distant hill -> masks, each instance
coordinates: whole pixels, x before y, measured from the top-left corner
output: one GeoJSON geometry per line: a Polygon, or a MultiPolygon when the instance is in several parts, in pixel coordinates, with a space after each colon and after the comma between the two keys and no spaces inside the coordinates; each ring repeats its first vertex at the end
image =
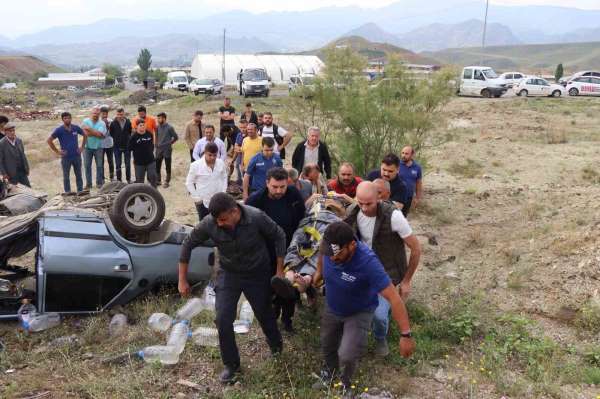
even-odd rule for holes
{"type": "Polygon", "coordinates": [[[534,71],[544,71],[553,73],[557,64],[562,63],[566,70],[566,74],[585,69],[600,69],[600,42],[591,42],[587,43],[576,43],[506,46],[494,46],[483,49],[479,47],[455,49],[450,49],[434,52],[426,52],[422,55],[435,58],[445,63],[461,66],[479,64],[493,67],[501,71],[513,70],[534,71]]]}
{"type": "Polygon", "coordinates": [[[11,55],[2,55],[0,58],[0,79],[5,80],[25,80],[32,79],[35,74],[54,72],[61,72],[62,70],[56,66],[43,61],[36,57],[31,56],[11,55]]]}
{"type": "Polygon", "coordinates": [[[371,42],[380,43],[388,43],[394,45],[398,45],[399,40],[398,36],[388,32],[383,29],[378,25],[374,23],[370,22],[348,32],[341,37],[352,37],[354,36],[363,38],[371,42]]]}
{"type": "Polygon", "coordinates": [[[338,39],[319,49],[300,53],[303,54],[317,55],[324,60],[324,51],[328,48],[346,46],[351,48],[371,61],[377,61],[381,60],[388,61],[391,56],[397,56],[401,60],[407,63],[418,64],[439,64],[439,62],[432,57],[417,54],[409,50],[386,43],[375,43],[361,37],[355,36],[350,37],[345,37],[338,39]]]}

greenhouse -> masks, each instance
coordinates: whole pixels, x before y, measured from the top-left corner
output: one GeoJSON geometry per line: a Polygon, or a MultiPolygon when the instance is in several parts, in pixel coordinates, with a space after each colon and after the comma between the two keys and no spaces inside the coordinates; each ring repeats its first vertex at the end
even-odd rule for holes
{"type": "MultiPolygon", "coordinates": [[[[225,57],[225,76],[226,84],[233,85],[237,84],[237,75],[242,69],[253,68],[261,68],[265,69],[273,83],[287,83],[291,75],[302,73],[312,73],[317,74],[325,64],[316,56],[298,55],[257,55],[227,54],[225,57]]],[[[207,54],[198,54],[194,59],[192,63],[191,73],[192,77],[202,79],[222,79],[223,58],[222,55],[207,54]]]]}

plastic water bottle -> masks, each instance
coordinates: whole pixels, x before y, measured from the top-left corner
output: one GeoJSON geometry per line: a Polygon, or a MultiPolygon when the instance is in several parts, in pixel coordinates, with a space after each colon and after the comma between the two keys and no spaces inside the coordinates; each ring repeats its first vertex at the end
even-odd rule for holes
{"type": "Polygon", "coordinates": [[[109,334],[114,337],[121,335],[126,331],[127,325],[127,315],[120,313],[116,313],[112,318],[109,325],[109,334]]]}
{"type": "Polygon", "coordinates": [[[27,301],[18,309],[18,318],[21,325],[25,328],[25,323],[27,323],[30,319],[33,316],[38,313],[37,312],[36,307],[32,304],[27,301]]]}
{"type": "Polygon", "coordinates": [[[192,298],[186,302],[186,304],[177,311],[176,316],[177,320],[191,320],[195,316],[200,313],[203,309],[203,301],[199,298],[192,298]]]}
{"type": "Polygon", "coordinates": [[[235,333],[238,334],[246,334],[249,332],[250,324],[246,321],[248,320],[235,320],[233,324],[233,328],[235,333]]]}
{"type": "Polygon", "coordinates": [[[203,302],[204,308],[211,311],[215,311],[216,299],[216,294],[213,287],[209,286],[207,286],[204,291],[203,302]]]}
{"type": "Polygon", "coordinates": [[[251,306],[247,300],[244,300],[241,306],[239,316],[239,320],[241,321],[245,321],[249,324],[248,325],[252,324],[254,316],[253,311],[251,306]]]}
{"type": "Polygon", "coordinates": [[[201,346],[205,346],[216,347],[219,345],[218,336],[218,330],[214,328],[208,327],[199,327],[193,331],[191,337],[195,344],[201,346]]]}
{"type": "Polygon", "coordinates": [[[187,320],[182,320],[174,325],[168,337],[167,346],[171,346],[174,347],[177,354],[178,355],[182,353],[185,347],[186,342],[189,336],[189,324],[187,320]]]}
{"type": "Polygon", "coordinates": [[[173,365],[178,363],[179,359],[179,353],[177,353],[174,347],[170,346],[151,346],[145,348],[137,353],[138,356],[146,362],[150,363],[155,362],[159,362],[166,365],[173,365]]]}
{"type": "Polygon", "coordinates": [[[162,332],[166,332],[170,328],[173,323],[173,319],[165,313],[153,313],[148,320],[148,324],[151,329],[155,331],[162,332]]]}
{"type": "Polygon", "coordinates": [[[60,315],[57,313],[44,313],[42,314],[35,314],[29,318],[29,320],[23,323],[23,327],[30,332],[37,332],[45,330],[56,326],[60,324],[60,315]]]}

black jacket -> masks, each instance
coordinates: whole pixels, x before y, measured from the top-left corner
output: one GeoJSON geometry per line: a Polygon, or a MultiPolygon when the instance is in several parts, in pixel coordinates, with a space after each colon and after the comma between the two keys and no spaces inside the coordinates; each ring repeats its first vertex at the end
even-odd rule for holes
{"type": "Polygon", "coordinates": [[[109,126],[109,133],[113,138],[114,142],[114,146],[122,150],[126,150],[129,142],[130,137],[132,133],[132,127],[131,122],[127,117],[125,123],[122,129],[119,122],[115,118],[109,126]]]}
{"type": "Polygon", "coordinates": [[[271,263],[267,243],[273,243],[277,257],[284,257],[286,252],[285,234],[281,228],[263,212],[251,206],[239,205],[242,214],[241,219],[234,231],[219,228],[212,215],[206,216],[192,231],[185,239],[182,245],[180,262],[188,264],[193,249],[211,239],[218,249],[221,269],[231,273],[255,276],[261,278],[256,272],[271,273],[271,263]]]}
{"type": "MultiPolygon", "coordinates": [[[[320,167],[321,171],[325,173],[327,179],[331,179],[331,160],[328,149],[327,145],[323,142],[319,140],[318,159],[318,166],[320,167]]],[[[292,157],[292,166],[301,174],[304,166],[305,151],[305,147],[306,139],[296,146],[295,150],[292,157]]]]}

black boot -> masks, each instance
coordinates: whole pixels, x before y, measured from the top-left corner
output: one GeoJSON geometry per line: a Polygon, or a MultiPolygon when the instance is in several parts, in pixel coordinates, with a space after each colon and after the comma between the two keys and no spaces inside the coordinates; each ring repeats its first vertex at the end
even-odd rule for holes
{"type": "Polygon", "coordinates": [[[219,377],[221,383],[226,384],[230,384],[235,383],[236,379],[237,379],[237,375],[240,371],[240,367],[239,366],[235,367],[225,366],[224,370],[221,373],[219,377]]]}

